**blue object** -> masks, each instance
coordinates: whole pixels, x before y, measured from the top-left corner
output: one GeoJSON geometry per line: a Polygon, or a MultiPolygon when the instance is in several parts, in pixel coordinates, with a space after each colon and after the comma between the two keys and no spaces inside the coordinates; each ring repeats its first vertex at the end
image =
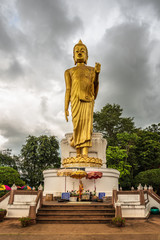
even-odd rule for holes
{"type": "Polygon", "coordinates": [[[101,199],[105,196],[105,193],[103,192],[99,192],[98,198],[101,199]]]}
{"type": "Polygon", "coordinates": [[[62,193],[62,194],[61,198],[67,200],[69,200],[70,196],[70,193],[66,192],[62,193]]]}
{"type": "Polygon", "coordinates": [[[159,214],[159,212],[160,212],[158,208],[154,207],[152,207],[150,211],[152,214],[159,214]]]}

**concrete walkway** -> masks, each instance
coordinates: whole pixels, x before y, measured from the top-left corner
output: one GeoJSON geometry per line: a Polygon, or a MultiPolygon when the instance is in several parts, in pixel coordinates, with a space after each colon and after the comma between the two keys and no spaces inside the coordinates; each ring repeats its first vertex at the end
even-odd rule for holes
{"type": "Polygon", "coordinates": [[[29,226],[25,228],[22,228],[18,220],[6,220],[0,223],[0,240],[52,240],[50,239],[59,240],[102,240],[135,240],[133,239],[140,240],[160,240],[160,215],[154,216],[153,215],[147,220],[126,220],[126,226],[122,228],[118,228],[109,224],[38,224],[29,226]]]}

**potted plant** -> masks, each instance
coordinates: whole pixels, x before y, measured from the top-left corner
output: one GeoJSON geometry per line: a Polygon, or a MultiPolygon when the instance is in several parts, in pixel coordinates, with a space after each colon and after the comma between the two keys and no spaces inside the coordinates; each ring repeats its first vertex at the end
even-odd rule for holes
{"type": "Polygon", "coordinates": [[[112,219],[112,224],[113,224],[118,227],[121,227],[125,226],[125,218],[120,217],[116,217],[112,219]]]}
{"type": "Polygon", "coordinates": [[[24,227],[28,226],[32,224],[32,219],[28,217],[23,217],[18,220],[21,222],[21,226],[24,227]]]}
{"type": "Polygon", "coordinates": [[[86,191],[82,193],[82,200],[88,201],[89,199],[90,201],[90,192],[91,191],[87,190],[86,191]]]}
{"type": "Polygon", "coordinates": [[[70,193],[70,199],[68,199],[72,202],[76,202],[79,195],[76,191],[77,190],[72,190],[70,193]]]}
{"type": "Polygon", "coordinates": [[[96,192],[94,192],[96,191],[92,192],[92,200],[93,202],[97,202],[98,201],[98,197],[96,196],[96,192]]]}
{"type": "Polygon", "coordinates": [[[0,221],[3,221],[5,216],[6,216],[7,212],[6,209],[0,209],[0,221]]]}
{"type": "Polygon", "coordinates": [[[90,193],[89,189],[88,191],[87,189],[84,193],[83,191],[83,195],[89,195],[90,193]]]}

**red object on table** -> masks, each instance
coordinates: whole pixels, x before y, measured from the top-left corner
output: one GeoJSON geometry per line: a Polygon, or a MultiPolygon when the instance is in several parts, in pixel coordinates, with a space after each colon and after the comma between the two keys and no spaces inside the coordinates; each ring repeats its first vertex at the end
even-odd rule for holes
{"type": "Polygon", "coordinates": [[[103,172],[93,171],[88,173],[86,178],[89,179],[94,179],[101,178],[103,174],[101,173],[103,172]]]}
{"type": "Polygon", "coordinates": [[[87,173],[86,179],[87,178],[88,179],[94,179],[94,187],[96,193],[96,188],[95,179],[101,178],[103,174],[101,173],[103,172],[94,171],[87,173]]]}

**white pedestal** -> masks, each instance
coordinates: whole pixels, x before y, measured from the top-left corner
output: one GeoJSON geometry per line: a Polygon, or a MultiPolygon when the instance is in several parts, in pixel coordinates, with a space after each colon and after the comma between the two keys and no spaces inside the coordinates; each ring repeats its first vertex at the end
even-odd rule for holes
{"type": "MultiPolygon", "coordinates": [[[[92,135],[92,147],[89,148],[88,155],[90,157],[98,158],[102,160],[102,168],[106,168],[106,150],[107,142],[105,138],[104,140],[102,133],[95,133],[95,131],[92,135]]],[[[65,133],[65,138],[61,140],[61,164],[63,160],[64,159],[70,157],[76,157],[76,149],[70,146],[70,140],[72,136],[72,133],[67,133],[66,135],[65,133]]],[[[62,164],[61,167],[63,167],[62,164]]]]}
{"type": "MultiPolygon", "coordinates": [[[[97,158],[101,159],[103,164],[101,168],[93,167],[85,167],[81,166],[80,168],[84,168],[87,173],[93,171],[103,172],[102,173],[103,175],[101,179],[97,179],[95,180],[96,186],[96,191],[97,195],[100,192],[105,192],[107,197],[108,196],[112,196],[112,192],[113,188],[118,190],[118,179],[120,174],[118,170],[106,168],[106,148],[107,142],[103,137],[101,133],[93,133],[92,136],[92,146],[89,150],[88,156],[97,158]]],[[[51,170],[47,170],[43,171],[44,179],[44,195],[48,194],[52,194],[55,196],[61,196],[61,192],[65,192],[65,185],[66,187],[66,191],[78,190],[79,188],[79,181],[80,180],[69,177],[61,177],[57,176],[57,173],[58,169],[49,169],[51,170]]],[[[76,157],[76,150],[72,147],[70,145],[70,139],[72,135],[72,133],[68,133],[65,135],[65,139],[62,139],[61,143],[61,164],[63,160],[65,158],[72,157],[76,157]]],[[[94,179],[89,179],[83,178],[82,181],[83,182],[84,190],[88,190],[89,189],[92,193],[94,190],[94,179]]],[[[63,168],[62,163],[61,165],[63,168]]]]}
{"type": "MultiPolygon", "coordinates": [[[[65,178],[66,178],[66,191],[77,190],[79,189],[79,180],[70,177],[58,177],[57,174],[58,169],[52,169],[50,170],[46,170],[43,172],[44,178],[44,195],[48,194],[52,194],[55,196],[61,196],[61,192],[65,192],[65,178]]],[[[119,171],[118,171],[114,169],[106,168],[107,169],[101,168],[102,169],[96,168],[85,168],[85,171],[88,172],[94,171],[98,171],[103,173],[103,177],[100,179],[96,179],[95,181],[96,187],[96,191],[97,195],[100,192],[105,192],[107,197],[108,196],[112,196],[112,191],[115,187],[118,191],[118,185],[119,171]]],[[[82,178],[82,182],[84,187],[84,190],[88,190],[88,189],[93,192],[94,190],[94,179],[89,180],[91,179],[82,178]]]]}

